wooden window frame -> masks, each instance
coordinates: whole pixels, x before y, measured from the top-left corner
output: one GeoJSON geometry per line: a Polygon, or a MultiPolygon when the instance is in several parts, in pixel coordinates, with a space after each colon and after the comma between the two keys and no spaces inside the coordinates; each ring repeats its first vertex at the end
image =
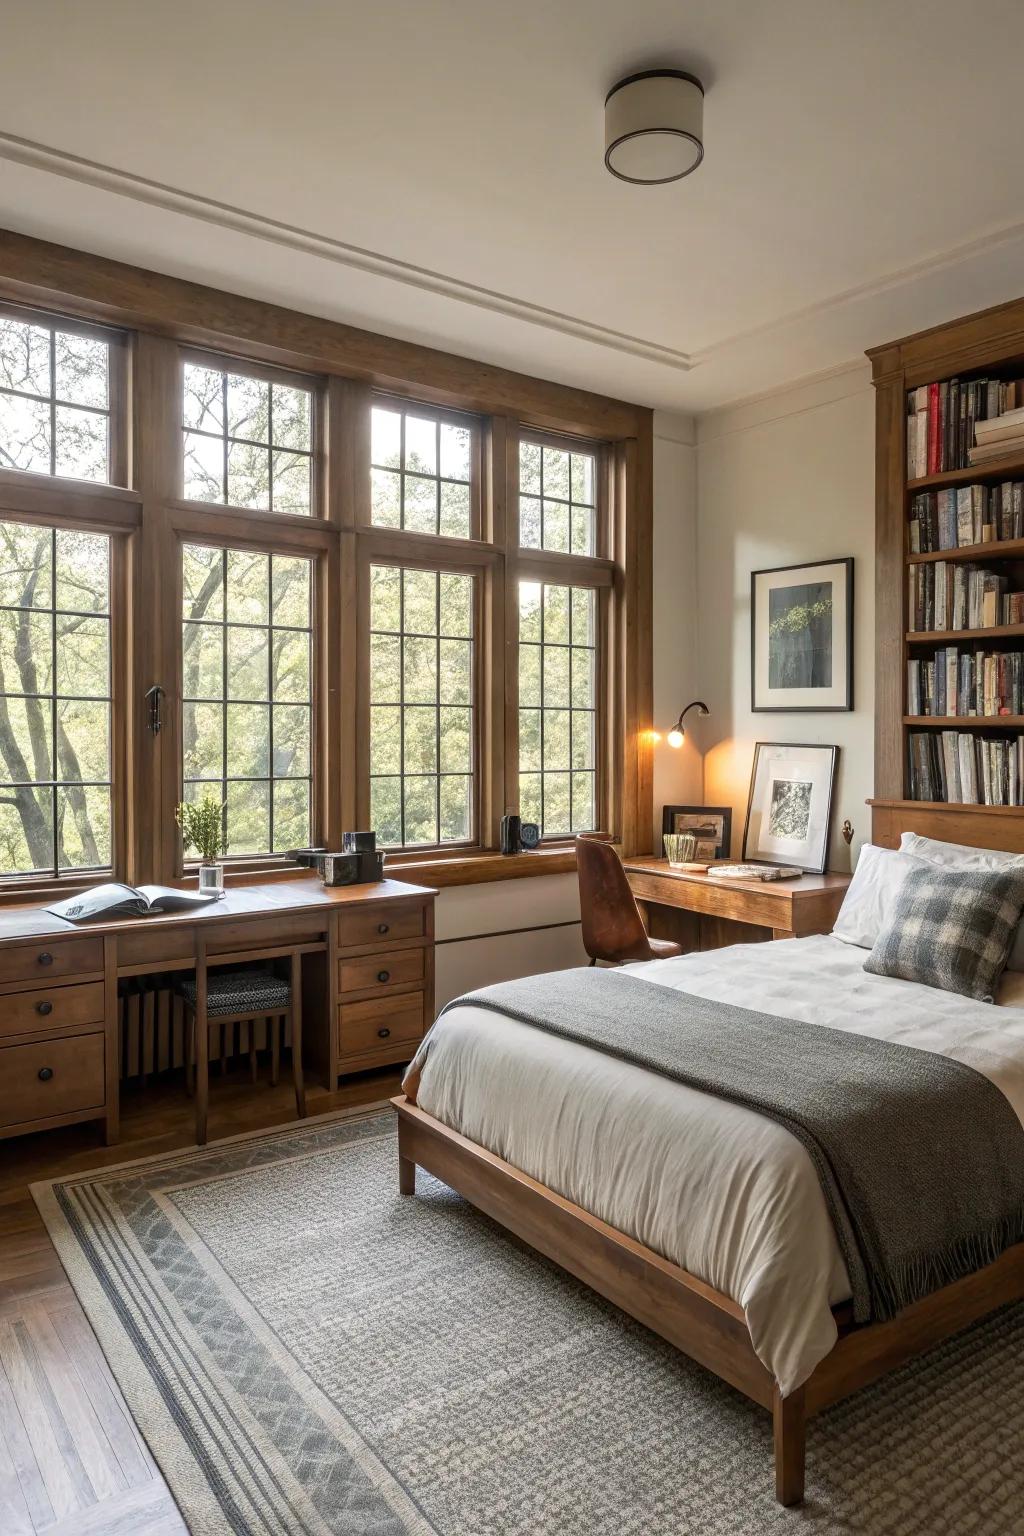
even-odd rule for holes
{"type": "MultiPolygon", "coordinates": [[[[216,511],[283,521],[286,525],[294,521],[305,524],[323,521],[325,469],[324,424],[325,380],[301,371],[273,367],[250,360],[196,348],[184,347],[179,350],[179,384],[177,408],[177,427],[180,445],[174,503],[183,508],[201,507],[216,511]],[[209,502],[184,496],[184,434],[186,430],[183,419],[184,369],[189,363],[224,375],[253,378],[267,383],[308,390],[311,396],[310,514],[240,507],[227,501],[209,502]]],[[[224,443],[232,441],[225,422],[224,443]]],[[[225,496],[229,486],[225,479],[225,496]]]]}
{"type": "MultiPolygon", "coordinates": [[[[314,557],[314,836],[330,846],[364,820],[369,798],[367,702],[355,662],[369,626],[360,597],[361,574],[373,562],[471,570],[476,575],[477,843],[389,856],[389,868],[441,883],[510,878],[574,866],[569,844],[505,861],[497,853],[499,820],[518,801],[517,669],[519,577],[593,587],[599,591],[598,822],[631,854],[651,847],[651,490],[652,414],[648,409],[16,235],[0,230],[0,302],[59,326],[100,326],[108,342],[119,336],[125,386],[117,409],[125,485],[62,481],[21,471],[0,472],[0,513],[117,533],[112,612],[118,655],[115,733],[121,743],[122,767],[115,761],[115,875],[133,882],[178,880],[186,874],[172,812],[180,793],[180,609],[178,544],[187,541],[314,557]],[[185,358],[220,369],[314,388],[315,504],[309,517],[183,500],[181,392],[185,358]],[[474,425],[473,539],[377,528],[370,524],[370,411],[374,401],[474,425]],[[594,557],[518,548],[518,444],[520,435],[598,454],[598,522],[594,557]],[[154,683],[166,689],[163,731],[151,732],[144,697],[154,683]]],[[[278,854],[232,866],[232,880],[295,875],[278,854]]],[[[0,888],[0,900],[25,898],[25,883],[0,888]]]]}
{"type": "Polygon", "coordinates": [[[425,845],[403,845],[385,849],[389,858],[409,862],[428,862],[438,858],[465,857],[486,851],[481,835],[481,770],[486,751],[481,729],[484,694],[484,673],[480,661],[480,640],[484,609],[484,584],[489,566],[478,557],[462,560],[430,558],[427,552],[417,550],[407,555],[385,555],[374,552],[375,541],[364,540],[360,552],[359,589],[360,618],[358,626],[357,689],[361,751],[357,783],[357,804],[360,826],[371,826],[371,793],[370,750],[371,721],[370,682],[370,570],[372,566],[421,570],[436,573],[470,575],[473,579],[473,656],[472,823],[470,839],[425,845]]]}
{"type": "Polygon", "coordinates": [[[129,395],[129,337],[118,328],[86,323],[69,314],[0,301],[0,316],[27,324],[103,342],[108,346],[108,458],[109,480],[92,481],[45,472],[1,468],[0,475],[33,484],[55,487],[83,487],[87,493],[128,486],[129,480],[129,431],[127,407],[129,395]]]}

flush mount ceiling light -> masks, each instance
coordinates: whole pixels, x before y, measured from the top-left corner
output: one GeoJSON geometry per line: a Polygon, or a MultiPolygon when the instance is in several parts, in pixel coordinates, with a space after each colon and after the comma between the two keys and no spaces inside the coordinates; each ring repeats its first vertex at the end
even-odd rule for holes
{"type": "Polygon", "coordinates": [[[703,157],[703,86],[695,76],[679,70],[648,70],[631,75],[618,82],[607,95],[605,106],[605,164],[612,174],[625,181],[642,184],[660,184],[683,178],[697,168],[703,157]]]}

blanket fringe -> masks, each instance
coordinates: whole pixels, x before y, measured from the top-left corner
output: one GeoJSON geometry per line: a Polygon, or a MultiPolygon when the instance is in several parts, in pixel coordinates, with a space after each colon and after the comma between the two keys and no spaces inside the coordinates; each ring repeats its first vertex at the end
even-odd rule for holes
{"type": "Polygon", "coordinates": [[[1010,1248],[1024,1240],[1024,1205],[1014,1215],[997,1221],[984,1231],[958,1239],[936,1252],[901,1261],[887,1273],[877,1270],[869,1275],[871,1295],[871,1322],[888,1321],[915,1301],[995,1262],[1010,1248]]]}

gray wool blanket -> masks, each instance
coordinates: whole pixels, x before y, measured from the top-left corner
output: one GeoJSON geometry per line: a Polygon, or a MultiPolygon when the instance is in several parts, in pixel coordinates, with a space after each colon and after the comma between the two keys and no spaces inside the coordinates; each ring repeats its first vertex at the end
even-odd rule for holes
{"type": "Polygon", "coordinates": [[[691,995],[612,970],[581,968],[492,985],[457,999],[447,1007],[469,1004],[502,1014],[748,1108],[777,1122],[801,1141],[815,1166],[851,1281],[856,1322],[883,1321],[929,1293],[995,1260],[1008,1247],[1024,1239],[1024,1128],[998,1086],[968,1065],[926,1051],[691,995]]]}

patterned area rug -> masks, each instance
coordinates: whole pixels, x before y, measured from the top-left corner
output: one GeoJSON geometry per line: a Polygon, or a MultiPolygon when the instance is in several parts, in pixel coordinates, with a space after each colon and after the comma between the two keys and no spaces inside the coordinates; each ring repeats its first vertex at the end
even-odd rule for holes
{"type": "Polygon", "coordinates": [[[1024,1531],[1024,1307],[1011,1308],[811,1423],[807,1503],[787,1512],[773,1502],[770,1417],[512,1239],[422,1171],[416,1200],[398,1197],[394,1122],[389,1112],[359,1119],[330,1118],[35,1187],[39,1207],[130,1406],[194,1532],[254,1536],[342,1533],[348,1536],[750,1536],[804,1529],[902,1536],[1024,1531]]]}

